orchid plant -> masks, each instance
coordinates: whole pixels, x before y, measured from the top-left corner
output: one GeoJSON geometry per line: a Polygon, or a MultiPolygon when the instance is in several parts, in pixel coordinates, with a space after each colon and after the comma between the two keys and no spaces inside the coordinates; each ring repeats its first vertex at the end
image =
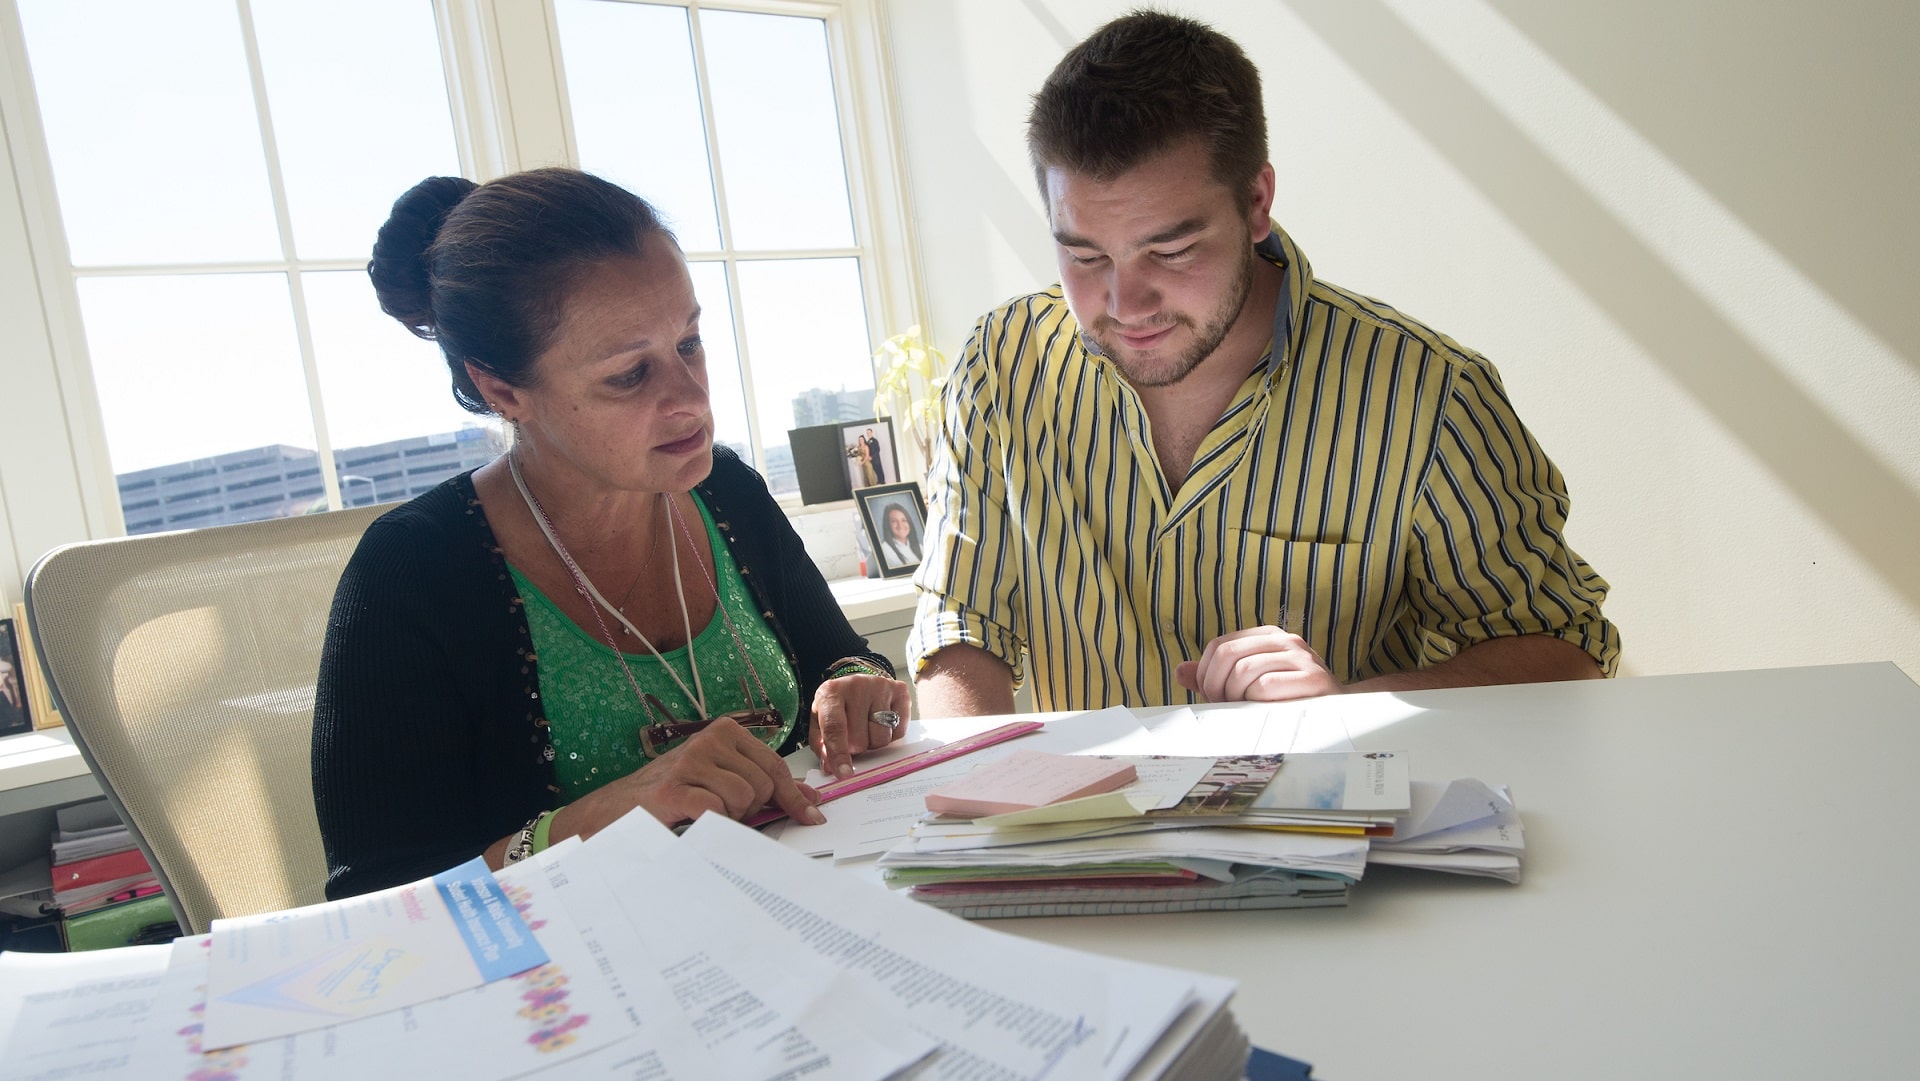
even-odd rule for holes
{"type": "Polygon", "coordinates": [[[931,464],[931,446],[941,420],[941,396],[947,381],[948,359],[943,353],[924,340],[921,327],[916,324],[903,333],[888,338],[874,355],[878,378],[874,408],[876,416],[895,418],[897,430],[902,428],[919,453],[922,472],[931,464]]]}

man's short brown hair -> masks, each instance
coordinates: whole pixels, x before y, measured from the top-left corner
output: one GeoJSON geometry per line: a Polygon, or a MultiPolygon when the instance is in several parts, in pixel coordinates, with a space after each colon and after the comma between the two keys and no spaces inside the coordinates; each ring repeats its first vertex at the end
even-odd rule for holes
{"type": "Polygon", "coordinates": [[[1199,21],[1142,8],[1107,23],[1066,54],[1034,97],[1027,130],[1030,158],[1045,199],[1047,168],[1059,167],[1106,182],[1187,139],[1199,137],[1206,149],[1214,179],[1238,191],[1250,184],[1268,159],[1266,122],[1258,70],[1235,42],[1199,21]]]}

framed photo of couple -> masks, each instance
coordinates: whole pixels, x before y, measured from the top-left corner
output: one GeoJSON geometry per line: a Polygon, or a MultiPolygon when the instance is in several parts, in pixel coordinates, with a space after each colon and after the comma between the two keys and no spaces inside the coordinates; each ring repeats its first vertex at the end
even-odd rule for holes
{"type": "Polygon", "coordinates": [[[891,578],[911,574],[921,562],[925,515],[925,504],[919,485],[910,482],[859,488],[854,493],[863,526],[881,578],[891,578]]]}
{"type": "Polygon", "coordinates": [[[790,429],[788,433],[797,484],[804,504],[849,500],[856,489],[901,482],[901,476],[892,418],[877,417],[790,429]]]}
{"type": "Polygon", "coordinates": [[[30,680],[18,639],[25,628],[13,619],[0,619],[0,736],[30,731],[34,728],[29,690],[30,680]]]}
{"type": "Polygon", "coordinates": [[[843,423],[840,429],[840,440],[847,464],[849,488],[855,491],[863,488],[900,483],[901,478],[891,418],[871,418],[843,423]]]}

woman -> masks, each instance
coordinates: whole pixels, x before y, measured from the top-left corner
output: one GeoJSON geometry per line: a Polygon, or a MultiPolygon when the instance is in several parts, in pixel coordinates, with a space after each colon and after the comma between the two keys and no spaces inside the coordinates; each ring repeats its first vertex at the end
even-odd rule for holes
{"type": "Polygon", "coordinates": [[[916,565],[921,561],[919,532],[913,520],[904,507],[897,503],[888,503],[884,512],[883,556],[889,565],[897,568],[916,565]]]}
{"type": "Polygon", "coordinates": [[[846,456],[856,462],[855,477],[855,487],[872,487],[880,483],[869,447],[865,439],[857,436],[855,442],[847,447],[846,456]]]}
{"type": "Polygon", "coordinates": [[[337,590],[317,687],[313,749],[315,796],[329,863],[328,896],[341,897],[418,879],[481,854],[495,868],[569,835],[589,836],[636,807],[671,825],[714,810],[737,818],[772,801],[800,821],[821,822],[817,793],[793,780],[779,754],[809,739],[833,773],[850,773],[849,756],[892,741],[907,707],[907,689],[852,630],[759,475],[714,441],[697,300],[676,242],[644,200],[577,170],[541,169],[478,186],[458,178],[430,178],[401,197],[380,233],[369,268],[383,310],[443,350],[457,400],[471,412],[497,414],[514,433],[509,453],[386,514],[367,531],[337,590]]]}

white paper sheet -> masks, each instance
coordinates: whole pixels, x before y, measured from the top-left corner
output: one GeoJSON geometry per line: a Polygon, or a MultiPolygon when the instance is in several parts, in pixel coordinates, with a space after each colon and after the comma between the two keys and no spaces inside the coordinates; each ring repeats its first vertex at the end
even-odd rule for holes
{"type": "MultiPolygon", "coordinates": [[[[787,1075],[855,1080],[884,1078],[925,1057],[937,1045],[898,1022],[899,1008],[793,942],[701,858],[643,811],[635,811],[596,836],[562,864],[569,873],[598,874],[620,902],[646,957],[672,989],[674,1000],[721,1066],[715,1077],[772,1078],[787,1075]]],[[[780,847],[734,823],[772,853],[780,847]]]]}
{"type": "Polygon", "coordinates": [[[941,1050],[922,1076],[934,1078],[1005,1076],[1012,1078],[1092,1078],[1109,1076],[1103,1069],[1132,1026],[1158,1028],[1190,994],[1191,984],[1176,980],[1116,992],[1097,958],[1061,953],[1038,963],[1035,944],[963,922],[784,851],[737,824],[709,814],[698,821],[682,840],[710,860],[789,934],[907,1009],[913,1026],[943,1042],[941,1050]],[[1107,1018],[1115,1003],[1129,1011],[1124,1017],[1107,1018]]]}
{"type": "Polygon", "coordinates": [[[1511,799],[1503,790],[1497,790],[1478,779],[1464,778],[1446,782],[1418,781],[1411,784],[1412,804],[1408,813],[1396,823],[1393,842],[1401,843],[1444,830],[1489,819],[1517,818],[1511,799]]]}
{"type": "Polygon", "coordinates": [[[0,1062],[0,1079],[7,1081],[110,1081],[135,1076],[132,1054],[138,1034],[152,1012],[167,963],[167,946],[144,946],[77,954],[0,953],[0,1062]]]}

